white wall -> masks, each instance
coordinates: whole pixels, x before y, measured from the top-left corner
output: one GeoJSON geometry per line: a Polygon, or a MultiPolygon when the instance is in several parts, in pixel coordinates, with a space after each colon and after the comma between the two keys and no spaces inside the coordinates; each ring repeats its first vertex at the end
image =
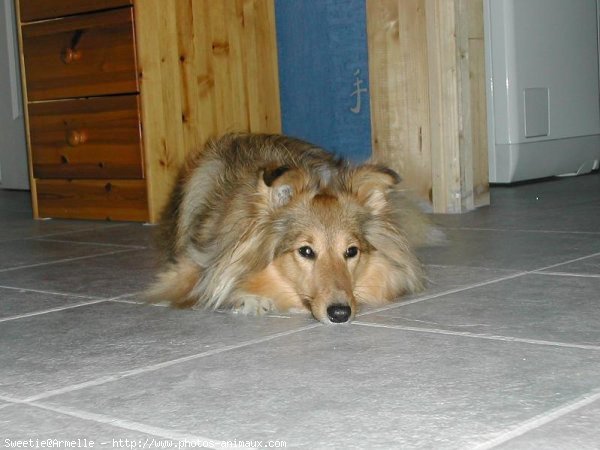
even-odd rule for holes
{"type": "Polygon", "coordinates": [[[13,0],[1,0],[0,7],[0,188],[19,189],[29,189],[29,185],[22,101],[21,94],[14,6],[13,0]]]}

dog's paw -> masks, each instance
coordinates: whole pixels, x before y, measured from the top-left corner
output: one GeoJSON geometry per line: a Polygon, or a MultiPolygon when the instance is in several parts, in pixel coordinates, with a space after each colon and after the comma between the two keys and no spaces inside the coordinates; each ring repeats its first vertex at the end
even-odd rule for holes
{"type": "Polygon", "coordinates": [[[274,310],[273,303],[268,299],[262,297],[252,296],[246,296],[233,308],[233,312],[246,315],[262,315],[274,310]]]}

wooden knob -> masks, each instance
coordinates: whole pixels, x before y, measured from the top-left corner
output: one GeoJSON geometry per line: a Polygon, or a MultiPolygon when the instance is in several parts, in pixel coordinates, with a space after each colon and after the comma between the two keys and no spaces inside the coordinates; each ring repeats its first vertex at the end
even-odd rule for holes
{"type": "Polygon", "coordinates": [[[85,143],[88,139],[88,134],[86,130],[69,130],[67,133],[66,140],[69,146],[74,147],[85,143]]]}
{"type": "Polygon", "coordinates": [[[82,51],[77,49],[67,48],[66,48],[62,51],[61,55],[61,59],[65,64],[69,64],[73,62],[78,61],[82,58],[82,51]]]}

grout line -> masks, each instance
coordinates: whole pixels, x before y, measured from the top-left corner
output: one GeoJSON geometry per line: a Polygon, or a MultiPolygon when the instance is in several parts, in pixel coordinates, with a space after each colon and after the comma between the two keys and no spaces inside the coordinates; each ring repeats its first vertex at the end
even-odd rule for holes
{"type": "Polygon", "coordinates": [[[75,384],[49,391],[26,398],[24,402],[31,402],[51,397],[56,395],[63,394],[90,387],[102,385],[111,382],[173,366],[179,364],[241,348],[269,341],[277,338],[286,336],[321,326],[321,324],[317,323],[291,330],[249,340],[238,344],[234,344],[166,361],[122,372],[116,374],[103,376],[86,382],[75,384]]]}
{"type": "Polygon", "coordinates": [[[51,308],[43,310],[11,316],[2,318],[0,318],[0,323],[15,320],[32,317],[34,316],[43,315],[55,312],[77,308],[79,307],[91,305],[109,301],[106,299],[100,299],[96,300],[85,302],[76,303],[71,305],[67,305],[62,307],[51,308]]]}
{"type": "MultiPolygon", "coordinates": [[[[111,302],[118,303],[128,304],[137,305],[144,305],[144,302],[132,300],[111,300],[111,302]]],[[[156,305],[150,304],[147,305],[150,306],[154,306],[156,305]]]]}
{"type": "Polygon", "coordinates": [[[463,286],[437,293],[416,298],[412,300],[402,301],[398,303],[394,303],[361,313],[358,314],[357,317],[373,314],[425,301],[456,293],[465,291],[480,287],[485,286],[531,274],[538,274],[538,272],[587,259],[600,256],[600,252],[598,252],[593,254],[581,257],[539,268],[531,270],[518,272],[513,274],[469,285],[463,286]]]}
{"type": "Polygon", "coordinates": [[[108,299],[108,301],[118,303],[136,304],[138,305],[142,304],[147,304],[152,306],[154,305],[147,302],[132,300],[127,300],[128,297],[132,297],[141,295],[143,291],[137,291],[128,294],[120,295],[120,296],[108,299]]]}
{"type": "Polygon", "coordinates": [[[89,245],[111,247],[116,247],[127,248],[137,250],[146,249],[149,247],[136,245],[116,244],[103,243],[90,241],[76,241],[56,239],[36,238],[35,241],[50,242],[65,243],[70,244],[89,245]]]}
{"type": "Polygon", "coordinates": [[[537,233],[556,234],[569,234],[592,235],[600,235],[600,232],[574,231],[543,230],[516,229],[493,228],[477,227],[447,227],[442,225],[438,225],[441,229],[446,230],[459,230],[482,231],[509,232],[537,233]]]}
{"type": "Polygon", "coordinates": [[[573,401],[536,416],[531,419],[521,423],[521,424],[495,438],[474,447],[473,450],[486,450],[491,449],[538,428],[564,416],[570,413],[578,410],[590,404],[600,400],[600,391],[597,389],[584,395],[573,401]]]}
{"type": "Polygon", "coordinates": [[[36,402],[26,403],[42,409],[77,418],[98,423],[106,424],[130,431],[135,431],[176,441],[186,441],[190,443],[201,442],[210,444],[202,447],[206,448],[223,448],[224,442],[217,440],[158,427],[153,426],[129,420],[109,416],[102,414],[94,413],[66,407],[58,407],[36,402]]]}
{"type": "Polygon", "coordinates": [[[537,269],[530,271],[530,273],[541,271],[542,271],[556,267],[569,264],[583,260],[595,257],[600,256],[600,252],[598,252],[585,256],[569,260],[564,262],[558,263],[537,269]]]}
{"type": "Polygon", "coordinates": [[[18,399],[17,399],[3,395],[0,394],[0,400],[11,403],[20,403],[23,401],[18,399]]]}
{"type": "Polygon", "coordinates": [[[495,268],[493,267],[471,266],[455,264],[435,264],[426,263],[422,264],[426,267],[441,268],[463,268],[470,269],[477,268],[490,271],[501,272],[508,272],[515,273],[516,269],[495,268]]]}
{"type": "Polygon", "coordinates": [[[109,229],[130,225],[126,223],[123,224],[99,225],[87,228],[83,228],[74,230],[58,232],[54,233],[42,234],[36,236],[18,237],[11,239],[0,239],[0,243],[5,243],[26,240],[33,240],[48,237],[66,235],[76,233],[94,231],[100,229],[109,229]]]}
{"type": "Polygon", "coordinates": [[[101,299],[101,297],[84,295],[80,294],[61,292],[34,289],[30,288],[19,287],[0,285],[0,289],[6,289],[19,291],[32,292],[44,294],[48,295],[63,296],[67,297],[80,298],[92,300],[101,299]]]}
{"type": "MultiPolygon", "coordinates": [[[[224,448],[225,442],[218,440],[167,429],[125,419],[122,419],[104,414],[94,413],[64,406],[55,406],[37,402],[28,402],[24,401],[18,403],[29,405],[41,409],[87,421],[105,424],[123,429],[129,431],[135,431],[154,436],[175,441],[193,443],[207,443],[202,448],[224,448]]],[[[144,448],[152,446],[153,441],[149,440],[145,442],[140,440],[140,444],[144,444],[144,448]]],[[[112,441],[97,443],[104,445],[112,441]]]]}
{"type": "Polygon", "coordinates": [[[529,344],[578,349],[600,351],[600,345],[578,344],[573,344],[561,342],[532,339],[498,335],[479,334],[470,332],[446,330],[437,328],[432,328],[414,327],[398,325],[373,323],[357,321],[354,321],[353,324],[369,327],[391,329],[403,331],[448,335],[480,339],[508,342],[515,342],[529,344]]]}
{"type": "MultiPolygon", "coordinates": [[[[92,301],[75,303],[69,305],[41,310],[3,318],[0,318],[0,323],[25,318],[57,312],[96,304],[106,302],[120,302],[122,298],[126,298],[130,296],[137,294],[135,293],[129,293],[110,298],[97,298],[90,300],[92,301]]],[[[0,401],[2,398],[0,395],[0,401]]],[[[61,294],[64,295],[69,295],[67,294],[61,294]]]]}
{"type": "Polygon", "coordinates": [[[96,254],[77,257],[60,259],[46,262],[12,267],[0,269],[0,273],[23,269],[32,268],[43,266],[75,261],[93,258],[98,257],[111,255],[135,251],[132,249],[125,249],[121,250],[117,250],[110,252],[100,253],[96,254]]]}
{"type": "Polygon", "coordinates": [[[63,231],[54,233],[43,234],[38,236],[32,236],[22,239],[27,240],[48,237],[65,235],[84,232],[95,231],[99,229],[110,229],[114,228],[123,227],[129,225],[128,223],[121,223],[117,224],[104,224],[100,225],[100,224],[92,226],[85,228],[70,230],[63,231]]]}
{"type": "Polygon", "coordinates": [[[511,275],[506,276],[465,286],[463,286],[436,293],[419,297],[411,300],[402,301],[398,303],[394,303],[364,312],[357,315],[359,317],[381,312],[400,307],[429,300],[448,295],[496,283],[523,276],[530,272],[518,272],[511,275]]]}
{"type": "Polygon", "coordinates": [[[594,278],[600,278],[600,274],[586,274],[578,273],[556,272],[537,272],[537,271],[533,273],[536,275],[549,275],[556,276],[573,277],[594,278]]]}

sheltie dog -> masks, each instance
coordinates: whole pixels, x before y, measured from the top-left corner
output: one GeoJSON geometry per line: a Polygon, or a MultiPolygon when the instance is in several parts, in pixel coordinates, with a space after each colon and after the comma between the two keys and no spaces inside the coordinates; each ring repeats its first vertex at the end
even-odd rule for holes
{"type": "Polygon", "coordinates": [[[374,164],[353,165],[309,143],[282,135],[228,134],[217,140],[210,140],[201,151],[190,155],[178,178],[168,204],[163,213],[159,240],[167,261],[163,271],[147,292],[149,300],[183,308],[230,309],[247,314],[259,314],[271,311],[306,311],[323,323],[340,323],[352,321],[360,304],[381,305],[422,289],[424,285],[424,273],[413,249],[425,242],[432,229],[423,215],[405,196],[399,185],[400,177],[389,168],[374,164]]]}

